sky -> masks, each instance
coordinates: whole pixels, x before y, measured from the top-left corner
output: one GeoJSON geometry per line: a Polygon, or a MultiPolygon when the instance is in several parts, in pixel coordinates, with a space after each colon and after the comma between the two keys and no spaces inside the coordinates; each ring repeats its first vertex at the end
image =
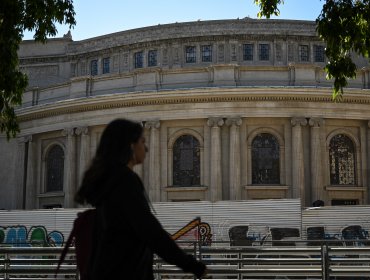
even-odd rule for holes
{"type": "MultiPolygon", "coordinates": [[[[176,0],[142,0],[138,1],[116,0],[74,0],[75,16],[77,23],[75,27],[71,30],[73,40],[77,41],[112,33],[137,28],[161,24],[202,20],[214,20],[244,18],[244,17],[257,18],[258,9],[253,0],[188,0],[184,1],[176,0]]],[[[320,13],[324,2],[323,0],[284,0],[284,4],[279,7],[280,11],[279,19],[315,20],[320,13]]],[[[58,25],[58,33],[56,37],[61,37],[68,32],[68,26],[62,26],[58,25]]],[[[33,33],[25,32],[23,40],[33,39],[33,33]]]]}

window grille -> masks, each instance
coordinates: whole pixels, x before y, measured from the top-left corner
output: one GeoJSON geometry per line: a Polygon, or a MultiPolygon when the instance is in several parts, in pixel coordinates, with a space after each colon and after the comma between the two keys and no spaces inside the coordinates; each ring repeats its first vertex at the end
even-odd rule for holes
{"type": "Polygon", "coordinates": [[[273,135],[266,133],[261,133],[254,138],[252,142],[252,184],[280,184],[280,168],[279,164],[280,156],[279,145],[277,139],[273,135]]]}
{"type": "Polygon", "coordinates": [[[343,134],[338,134],[331,139],[329,147],[330,167],[330,183],[333,185],[356,185],[355,151],[355,147],[351,139],[347,136],[343,134]]]}
{"type": "Polygon", "coordinates": [[[309,60],[309,46],[307,45],[300,45],[299,47],[300,57],[300,61],[304,62],[308,62],[309,60]]]}
{"type": "Polygon", "coordinates": [[[46,158],[46,192],[63,191],[63,186],[64,166],[64,152],[62,148],[58,145],[54,145],[49,151],[46,158]]]}
{"type": "Polygon", "coordinates": [[[212,46],[210,45],[204,45],[200,48],[202,48],[202,62],[212,62],[212,46]]]}
{"type": "Polygon", "coordinates": [[[134,67],[137,68],[143,68],[143,53],[142,51],[140,52],[136,52],[134,55],[134,67]]]}
{"type": "Polygon", "coordinates": [[[96,60],[92,60],[91,63],[90,68],[91,72],[90,72],[92,76],[98,75],[98,61],[96,60]]]}
{"type": "Polygon", "coordinates": [[[195,63],[196,61],[196,47],[194,46],[187,46],[186,49],[186,58],[185,56],[186,63],[195,63]]]}
{"type": "Polygon", "coordinates": [[[243,47],[243,60],[246,61],[253,61],[253,44],[244,44],[243,47]]]}
{"type": "Polygon", "coordinates": [[[200,150],[199,141],[194,137],[190,135],[183,135],[178,138],[175,143],[173,147],[173,185],[176,186],[186,187],[187,186],[200,186],[200,150]]]}
{"type": "Polygon", "coordinates": [[[315,45],[314,47],[315,57],[315,62],[324,62],[324,58],[325,50],[324,46],[315,45]]]}
{"type": "Polygon", "coordinates": [[[111,73],[110,72],[110,58],[108,57],[106,58],[104,58],[103,61],[103,74],[111,73]]]}
{"type": "Polygon", "coordinates": [[[269,59],[269,44],[260,44],[259,47],[259,60],[262,61],[268,61],[269,59]]]}
{"type": "Polygon", "coordinates": [[[150,50],[148,53],[148,66],[150,67],[157,66],[157,50],[150,50]]]}

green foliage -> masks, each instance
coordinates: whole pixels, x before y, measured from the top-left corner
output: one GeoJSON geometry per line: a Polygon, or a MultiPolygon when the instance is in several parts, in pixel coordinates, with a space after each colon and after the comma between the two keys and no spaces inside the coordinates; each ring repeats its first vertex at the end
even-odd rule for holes
{"type": "Polygon", "coordinates": [[[27,76],[19,71],[18,49],[23,37],[23,32],[27,30],[35,32],[34,38],[37,41],[45,42],[48,36],[55,36],[57,32],[55,23],[66,24],[72,27],[76,24],[74,16],[73,0],[1,0],[0,3],[0,99],[0,133],[5,132],[8,138],[15,137],[17,132],[19,132],[19,127],[14,108],[22,104],[22,96],[27,86],[27,76]]]}
{"type": "Polygon", "coordinates": [[[254,3],[259,6],[260,10],[260,12],[256,15],[260,18],[264,16],[269,19],[271,15],[279,16],[280,14],[280,12],[278,8],[278,5],[282,4],[285,2],[282,0],[254,0],[254,3]]]}
{"type": "MultiPolygon", "coordinates": [[[[328,61],[325,70],[327,74],[327,79],[334,79],[333,92],[333,99],[337,101],[342,98],[343,88],[346,87],[350,78],[355,78],[357,69],[351,58],[351,53],[355,53],[369,58],[370,44],[370,0],[326,0],[321,13],[316,20],[317,26],[317,31],[320,38],[325,41],[327,46],[325,51],[328,61]]],[[[260,10],[258,17],[264,16],[268,18],[273,14],[278,16],[279,12],[278,7],[283,1],[277,0],[255,0],[255,3],[260,6],[260,10]]]]}

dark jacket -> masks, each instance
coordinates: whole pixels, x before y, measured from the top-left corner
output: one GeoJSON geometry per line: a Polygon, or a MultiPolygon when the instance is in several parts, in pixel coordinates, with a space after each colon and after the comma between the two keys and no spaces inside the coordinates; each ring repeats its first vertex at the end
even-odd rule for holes
{"type": "Polygon", "coordinates": [[[101,187],[105,190],[101,194],[100,200],[95,205],[98,211],[94,242],[93,255],[91,261],[91,268],[90,273],[91,279],[122,279],[153,280],[153,253],[157,254],[167,262],[181,267],[186,272],[190,272],[200,277],[205,269],[205,265],[197,261],[191,256],[184,253],[171,238],[151,212],[145,193],[143,185],[139,177],[127,167],[112,170],[108,178],[101,187]]]}

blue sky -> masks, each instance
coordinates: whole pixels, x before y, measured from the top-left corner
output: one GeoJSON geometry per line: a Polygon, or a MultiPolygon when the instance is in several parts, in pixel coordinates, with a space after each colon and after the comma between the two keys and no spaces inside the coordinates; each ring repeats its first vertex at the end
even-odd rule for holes
{"type": "MultiPolygon", "coordinates": [[[[76,41],[116,32],[153,25],[180,22],[203,20],[211,20],[243,18],[247,16],[253,18],[257,17],[258,9],[253,0],[188,0],[184,1],[174,0],[143,0],[139,1],[115,0],[74,0],[77,24],[71,31],[73,39],[76,41]]],[[[315,20],[320,13],[324,2],[323,0],[285,0],[283,5],[280,6],[281,15],[278,18],[285,19],[315,20]]],[[[59,26],[57,37],[61,37],[68,32],[68,26],[59,26]]],[[[33,33],[26,32],[23,39],[32,39],[33,33]]]]}

